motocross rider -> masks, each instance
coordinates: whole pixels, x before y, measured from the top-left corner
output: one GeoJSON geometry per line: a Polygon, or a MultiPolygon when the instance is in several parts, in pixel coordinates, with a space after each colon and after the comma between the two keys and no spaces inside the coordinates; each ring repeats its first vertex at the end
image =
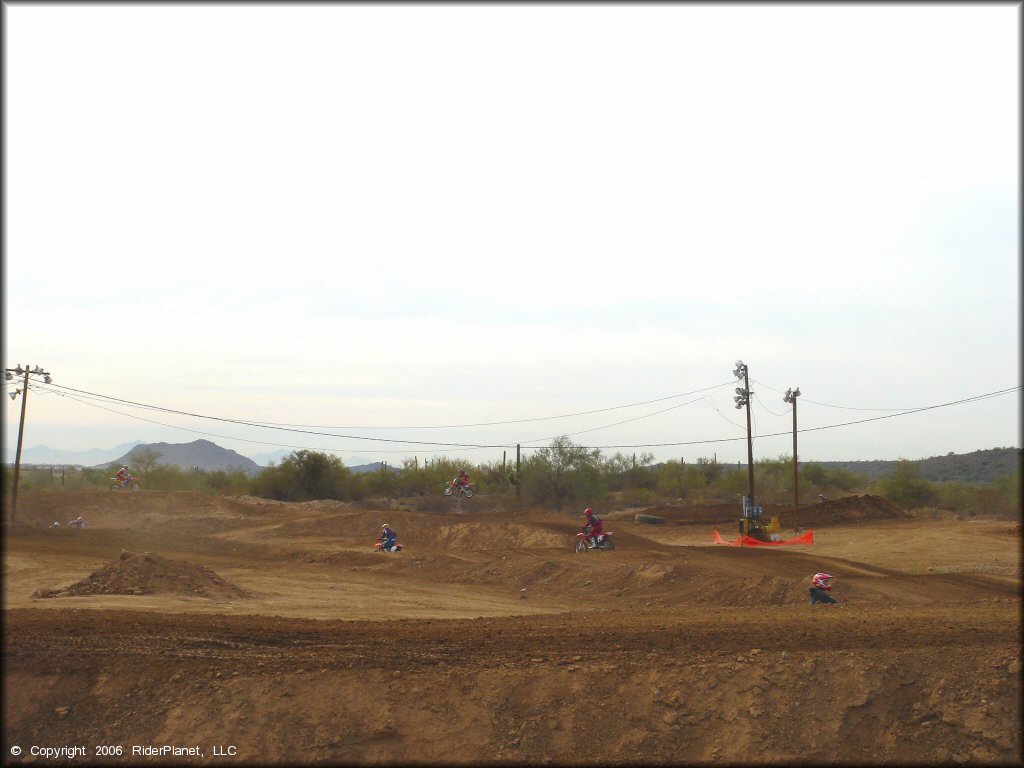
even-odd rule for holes
{"type": "Polygon", "coordinates": [[[603,523],[599,517],[595,514],[591,508],[586,508],[583,514],[586,520],[584,530],[589,541],[588,548],[596,548],[598,540],[603,534],[603,523]]]}
{"type": "Polygon", "coordinates": [[[818,602],[822,602],[828,604],[837,604],[837,601],[828,593],[832,590],[832,586],[830,582],[835,577],[827,573],[819,572],[814,575],[812,579],[812,585],[809,590],[810,596],[810,604],[813,605],[818,602]]]}
{"type": "Polygon", "coordinates": [[[469,485],[469,478],[464,468],[460,468],[456,477],[453,481],[453,489],[463,489],[469,485]]]}
{"type": "Polygon", "coordinates": [[[386,522],[382,526],[382,532],[380,538],[383,551],[394,551],[397,539],[397,534],[386,522]]]}
{"type": "Polygon", "coordinates": [[[122,487],[126,486],[131,477],[127,466],[122,466],[118,472],[117,471],[116,477],[122,487]]]}

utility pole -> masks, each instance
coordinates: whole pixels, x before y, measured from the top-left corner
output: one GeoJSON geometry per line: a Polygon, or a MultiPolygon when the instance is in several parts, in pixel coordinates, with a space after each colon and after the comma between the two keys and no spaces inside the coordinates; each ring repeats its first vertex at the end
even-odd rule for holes
{"type": "Polygon", "coordinates": [[[733,398],[736,403],[736,409],[740,409],[746,406],[747,442],[748,452],[748,468],[749,502],[750,508],[753,509],[755,504],[753,459],[752,450],[752,433],[750,407],[750,395],[748,366],[741,361],[736,361],[736,368],[733,372],[737,379],[742,378],[744,383],[743,388],[736,387],[737,396],[733,398]]]}
{"type": "Polygon", "coordinates": [[[521,445],[517,443],[516,448],[516,496],[518,500],[521,495],[521,445]]]}
{"type": "Polygon", "coordinates": [[[798,474],[797,441],[797,399],[801,394],[799,388],[794,389],[788,389],[784,397],[784,401],[792,404],[793,412],[793,469],[794,491],[794,508],[798,506],[798,474]]]}
{"type": "Polygon", "coordinates": [[[14,474],[12,505],[10,523],[13,525],[15,519],[19,481],[20,466],[27,401],[27,393],[29,389],[29,374],[44,376],[44,383],[49,384],[52,380],[48,372],[42,370],[38,365],[32,371],[26,366],[23,370],[20,364],[16,369],[5,369],[5,379],[11,381],[17,376],[24,376],[21,389],[8,393],[13,401],[21,393],[22,399],[14,474]]]}

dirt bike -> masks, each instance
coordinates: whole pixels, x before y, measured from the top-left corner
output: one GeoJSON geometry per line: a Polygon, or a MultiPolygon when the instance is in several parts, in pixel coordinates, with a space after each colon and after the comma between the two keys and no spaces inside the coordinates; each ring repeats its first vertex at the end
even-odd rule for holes
{"type": "MultiPolygon", "coordinates": [[[[607,551],[611,551],[615,549],[614,541],[610,538],[613,532],[604,532],[598,535],[596,545],[593,549],[607,551]]],[[[588,552],[591,548],[588,543],[588,538],[586,528],[577,534],[577,538],[574,547],[575,552],[580,554],[588,552]]]]}
{"type": "Polygon", "coordinates": [[[140,490],[140,484],[132,477],[130,476],[123,482],[114,477],[109,479],[115,482],[110,485],[110,491],[118,491],[122,489],[127,489],[136,492],[140,490]]]}
{"type": "Polygon", "coordinates": [[[396,542],[393,549],[390,550],[384,549],[384,542],[380,541],[375,542],[374,551],[377,552],[400,551],[404,548],[402,544],[396,542]]]}
{"type": "Polygon", "coordinates": [[[472,497],[474,493],[470,487],[471,483],[464,486],[457,486],[453,482],[446,485],[443,490],[443,494],[450,497],[455,493],[459,494],[468,499],[472,497]]]}

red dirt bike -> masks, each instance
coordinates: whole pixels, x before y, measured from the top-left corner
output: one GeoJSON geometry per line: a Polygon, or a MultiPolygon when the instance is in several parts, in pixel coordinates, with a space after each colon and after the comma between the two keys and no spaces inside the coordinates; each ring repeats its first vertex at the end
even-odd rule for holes
{"type": "Polygon", "coordinates": [[[445,486],[443,490],[443,494],[450,497],[454,494],[462,495],[466,498],[471,498],[474,492],[471,488],[472,482],[464,486],[458,486],[453,481],[445,486]]]}
{"type": "Polygon", "coordinates": [[[403,548],[402,544],[396,542],[392,550],[388,550],[384,549],[384,542],[380,541],[376,541],[374,548],[374,552],[384,552],[393,551],[400,552],[403,548]]]}
{"type": "Polygon", "coordinates": [[[110,490],[115,492],[124,489],[130,490],[136,492],[140,490],[140,484],[130,475],[124,481],[120,481],[117,477],[111,477],[110,480],[115,481],[110,485],[110,490]]]}
{"type": "Polygon", "coordinates": [[[604,551],[611,551],[615,549],[614,541],[611,538],[612,532],[604,532],[598,536],[595,547],[591,548],[588,543],[588,534],[585,528],[578,533],[574,547],[574,551],[579,554],[586,553],[592,549],[604,551]]]}

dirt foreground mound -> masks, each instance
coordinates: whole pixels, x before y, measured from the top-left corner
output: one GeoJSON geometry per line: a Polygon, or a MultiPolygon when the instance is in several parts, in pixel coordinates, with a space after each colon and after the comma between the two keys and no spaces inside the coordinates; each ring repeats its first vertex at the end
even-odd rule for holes
{"type": "Polygon", "coordinates": [[[44,598],[118,594],[131,595],[174,594],[222,599],[239,598],[249,596],[247,591],[224,580],[208,567],[186,561],[168,559],[151,552],[139,554],[123,551],[118,560],[89,575],[85,579],[63,588],[41,591],[32,596],[44,598]]]}

